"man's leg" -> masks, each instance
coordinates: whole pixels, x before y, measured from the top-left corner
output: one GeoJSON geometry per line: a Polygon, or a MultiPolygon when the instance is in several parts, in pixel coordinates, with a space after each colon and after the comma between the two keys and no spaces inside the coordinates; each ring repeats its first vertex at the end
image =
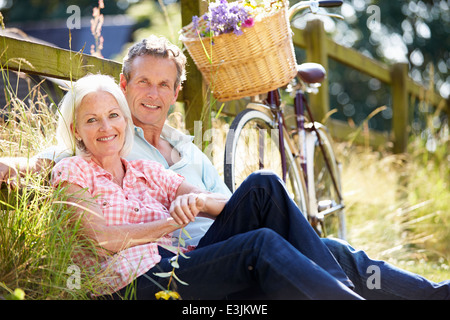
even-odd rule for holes
{"type": "Polygon", "coordinates": [[[383,261],[375,260],[370,259],[364,251],[354,249],[346,242],[341,240],[324,238],[322,241],[330,250],[336,258],[339,263],[355,285],[355,291],[366,299],[411,299],[415,300],[434,299],[450,299],[450,281],[445,281],[438,283],[432,282],[416,274],[403,270],[383,261]]]}
{"type": "Polygon", "coordinates": [[[198,248],[204,247],[216,242],[225,240],[234,235],[261,228],[270,228],[287,240],[291,245],[334,277],[348,286],[353,287],[351,282],[328,249],[320,240],[318,236],[304,217],[295,203],[289,196],[282,180],[273,173],[262,171],[250,175],[235,192],[219,216],[199,243],[198,248]]]}
{"type": "MultiPolygon", "coordinates": [[[[254,288],[260,290],[270,299],[361,299],[359,296],[293,247],[284,239],[272,230],[263,228],[234,236],[224,241],[200,248],[188,253],[188,259],[179,256],[179,268],[175,270],[177,276],[189,285],[178,284],[174,290],[180,293],[182,299],[223,299],[231,294],[254,288]]],[[[161,290],[154,282],[158,282],[166,289],[168,279],[153,275],[157,272],[168,272],[172,270],[169,259],[163,259],[159,264],[137,279],[136,290],[138,299],[155,299],[154,293],[161,290]]]]}

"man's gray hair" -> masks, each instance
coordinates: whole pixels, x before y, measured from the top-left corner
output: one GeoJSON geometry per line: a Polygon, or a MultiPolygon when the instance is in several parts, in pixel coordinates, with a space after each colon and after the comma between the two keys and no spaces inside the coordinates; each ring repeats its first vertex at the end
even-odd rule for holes
{"type": "Polygon", "coordinates": [[[175,84],[175,89],[184,82],[186,78],[186,57],[180,48],[169,41],[165,37],[152,35],[148,37],[130,47],[126,56],[123,61],[122,73],[127,81],[129,81],[132,70],[131,66],[134,59],[139,56],[149,55],[154,57],[163,58],[167,58],[173,60],[177,69],[177,78],[175,84]]]}

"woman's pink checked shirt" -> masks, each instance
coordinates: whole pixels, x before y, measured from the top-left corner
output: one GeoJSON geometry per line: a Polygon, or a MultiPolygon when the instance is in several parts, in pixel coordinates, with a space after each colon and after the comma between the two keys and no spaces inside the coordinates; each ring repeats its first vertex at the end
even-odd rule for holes
{"type": "MultiPolygon", "coordinates": [[[[137,224],[165,219],[170,217],[168,209],[175,196],[177,190],[184,178],[172,171],[164,169],[159,163],[147,160],[122,161],[126,169],[122,188],[114,182],[112,175],[87,157],[76,156],[61,160],[52,170],[52,185],[57,186],[64,181],[87,189],[101,209],[108,225],[137,224]]],[[[129,248],[110,256],[102,256],[100,262],[84,257],[83,262],[88,268],[100,263],[101,270],[106,272],[107,276],[102,279],[108,289],[99,290],[101,294],[111,293],[124,287],[156,265],[161,259],[157,248],[157,244],[172,245],[171,235],[166,235],[158,241],[129,248]]]]}

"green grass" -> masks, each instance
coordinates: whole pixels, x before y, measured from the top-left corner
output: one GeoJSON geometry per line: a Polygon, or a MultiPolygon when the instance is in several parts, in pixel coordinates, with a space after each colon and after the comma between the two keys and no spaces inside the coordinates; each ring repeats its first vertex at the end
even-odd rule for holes
{"type": "Polygon", "coordinates": [[[58,199],[65,196],[49,187],[45,187],[39,181],[27,182],[28,188],[18,192],[2,189],[2,195],[6,201],[1,201],[2,209],[0,216],[0,299],[9,297],[12,291],[18,288],[24,290],[26,299],[78,299],[85,296],[85,290],[72,290],[66,283],[70,279],[69,266],[73,265],[72,256],[76,250],[88,245],[83,243],[77,238],[79,224],[72,222],[70,211],[54,202],[58,199]],[[39,187],[35,189],[31,189],[32,184],[39,187]]]}
{"type": "MultiPolygon", "coordinates": [[[[69,267],[74,264],[72,260],[73,254],[83,248],[92,249],[92,244],[78,237],[79,223],[73,220],[69,209],[55,201],[64,199],[64,193],[48,186],[48,171],[40,174],[26,174],[20,178],[21,187],[18,192],[3,186],[0,191],[0,299],[15,299],[14,290],[19,289],[25,293],[24,299],[83,299],[88,297],[87,293],[93,286],[93,278],[83,270],[79,271],[84,283],[79,290],[73,290],[67,284],[70,279],[69,267]]],[[[11,99],[3,110],[0,131],[0,157],[23,157],[25,165],[31,156],[55,142],[56,117],[53,111],[55,107],[43,93],[39,85],[29,83],[29,94],[26,99],[21,100],[17,99],[13,84],[9,84],[5,79],[7,92],[11,99]]]]}

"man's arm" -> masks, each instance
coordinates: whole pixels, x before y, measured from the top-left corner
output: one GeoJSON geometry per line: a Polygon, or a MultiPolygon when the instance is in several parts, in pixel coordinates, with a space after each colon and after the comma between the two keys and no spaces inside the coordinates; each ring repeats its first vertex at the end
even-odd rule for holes
{"type": "Polygon", "coordinates": [[[44,174],[49,172],[48,170],[55,165],[53,161],[49,159],[33,158],[18,157],[14,158],[0,158],[0,183],[6,183],[16,187],[19,186],[19,178],[24,176],[28,173],[37,174],[42,173],[44,174]]]}
{"type": "Polygon", "coordinates": [[[55,145],[44,150],[31,158],[23,157],[6,157],[0,158],[0,185],[4,182],[13,186],[17,187],[19,186],[18,179],[25,176],[27,173],[47,175],[55,164],[60,160],[66,157],[74,155],[63,146],[55,145]]]}

